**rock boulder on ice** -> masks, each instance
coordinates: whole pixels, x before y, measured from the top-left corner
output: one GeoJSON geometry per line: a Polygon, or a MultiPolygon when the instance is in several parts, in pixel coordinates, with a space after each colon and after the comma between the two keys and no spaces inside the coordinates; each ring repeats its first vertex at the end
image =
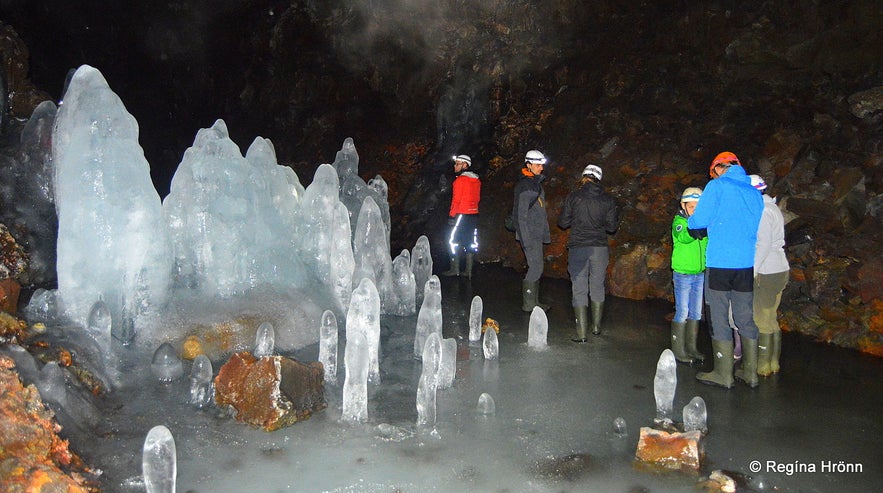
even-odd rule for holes
{"type": "Polygon", "coordinates": [[[271,356],[257,359],[248,352],[240,352],[233,355],[221,368],[215,380],[215,399],[218,406],[233,406],[238,421],[261,427],[266,431],[273,431],[309,418],[312,414],[326,407],[323,379],[324,369],[319,362],[305,364],[283,356],[271,356]]]}
{"type": "Polygon", "coordinates": [[[670,470],[676,470],[686,472],[697,472],[700,467],[700,461],[703,455],[702,436],[700,431],[678,432],[672,433],[643,426],[640,430],[640,436],[636,452],[636,459],[641,462],[670,470]]]}

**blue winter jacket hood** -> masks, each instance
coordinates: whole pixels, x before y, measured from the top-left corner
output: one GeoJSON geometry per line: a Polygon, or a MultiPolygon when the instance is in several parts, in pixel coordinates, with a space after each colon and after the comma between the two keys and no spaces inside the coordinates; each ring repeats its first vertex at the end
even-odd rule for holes
{"type": "Polygon", "coordinates": [[[733,165],[723,175],[707,184],[698,202],[694,213],[688,220],[688,228],[693,229],[707,228],[708,240],[706,255],[706,267],[736,269],[753,267],[758,227],[764,206],[761,194],[751,186],[750,179],[741,166],[733,165]]]}

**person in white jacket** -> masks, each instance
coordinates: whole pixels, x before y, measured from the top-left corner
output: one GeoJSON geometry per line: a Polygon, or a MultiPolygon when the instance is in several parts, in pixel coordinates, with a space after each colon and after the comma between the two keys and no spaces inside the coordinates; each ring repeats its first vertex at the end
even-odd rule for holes
{"type": "Polygon", "coordinates": [[[764,207],[758,228],[754,267],[754,293],[753,306],[754,320],[759,330],[757,375],[767,376],[780,372],[779,360],[781,352],[781,330],[777,320],[777,310],[790,275],[790,267],[784,249],[785,242],[784,219],[775,199],[766,194],[767,184],[759,175],[751,175],[751,184],[763,194],[764,207]]]}

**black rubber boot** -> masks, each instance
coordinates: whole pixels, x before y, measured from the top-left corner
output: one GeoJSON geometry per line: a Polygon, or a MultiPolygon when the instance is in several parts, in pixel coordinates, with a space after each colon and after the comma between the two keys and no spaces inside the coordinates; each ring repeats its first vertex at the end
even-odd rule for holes
{"type": "Polygon", "coordinates": [[[449,270],[441,273],[442,276],[450,277],[453,276],[460,276],[460,258],[459,254],[453,256],[451,256],[450,260],[451,262],[449,270]]]}
{"type": "Polygon", "coordinates": [[[688,364],[692,364],[693,360],[685,353],[685,338],[686,322],[676,322],[672,321],[671,326],[671,349],[677,361],[688,364]]]}
{"type": "Polygon", "coordinates": [[[592,333],[595,335],[600,335],[601,331],[600,325],[601,323],[603,312],[604,302],[597,302],[591,301],[592,323],[592,333]]]}
{"type": "Polygon", "coordinates": [[[714,363],[714,367],[711,372],[697,373],[696,379],[705,384],[718,386],[729,389],[733,387],[734,382],[733,371],[733,353],[734,345],[732,341],[720,341],[712,339],[712,356],[714,363]]]}
{"type": "Polygon", "coordinates": [[[588,306],[575,306],[574,309],[576,320],[576,338],[572,339],[573,342],[582,344],[587,342],[586,336],[588,327],[588,306]]]}
{"type": "Polygon", "coordinates": [[[699,320],[693,320],[689,319],[686,321],[685,336],[685,352],[692,360],[700,362],[704,361],[705,357],[697,348],[697,343],[699,327],[699,320]]]}
{"type": "Polygon", "coordinates": [[[536,306],[538,306],[545,312],[547,312],[550,308],[550,304],[540,302],[540,283],[541,282],[537,281],[536,286],[536,299],[535,297],[536,306]]]}
{"type": "Polygon", "coordinates": [[[751,388],[755,388],[759,385],[759,381],[757,372],[758,354],[758,339],[750,339],[740,335],[742,344],[743,356],[741,363],[740,368],[735,371],[735,377],[743,382],[751,388]]]}

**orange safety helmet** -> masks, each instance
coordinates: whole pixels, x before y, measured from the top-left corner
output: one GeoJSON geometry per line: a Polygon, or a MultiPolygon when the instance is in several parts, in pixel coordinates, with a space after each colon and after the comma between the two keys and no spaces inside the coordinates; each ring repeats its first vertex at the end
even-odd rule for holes
{"type": "Polygon", "coordinates": [[[716,166],[721,165],[741,165],[740,161],[734,153],[727,151],[718,154],[714,159],[711,164],[709,168],[709,174],[713,177],[713,171],[716,166]]]}

